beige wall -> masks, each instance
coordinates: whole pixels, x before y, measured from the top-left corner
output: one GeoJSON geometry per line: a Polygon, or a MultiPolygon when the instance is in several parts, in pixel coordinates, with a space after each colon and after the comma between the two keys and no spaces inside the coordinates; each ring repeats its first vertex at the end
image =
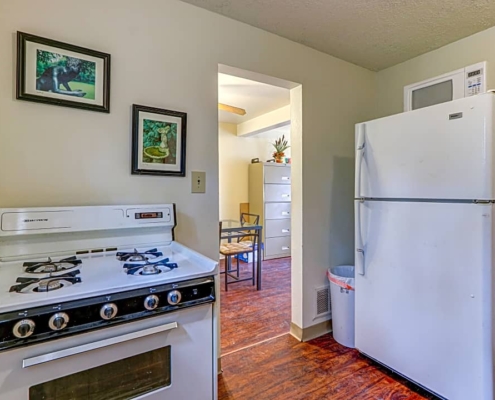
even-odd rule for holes
{"type": "Polygon", "coordinates": [[[377,73],[377,103],[376,116],[379,117],[403,112],[403,89],[405,85],[420,81],[483,61],[488,61],[488,76],[487,85],[488,89],[495,89],[495,27],[489,29],[415,58],[377,73]]]}
{"type": "Polygon", "coordinates": [[[239,215],[239,204],[248,202],[248,192],[247,185],[248,165],[256,148],[251,145],[251,141],[247,138],[240,138],[236,136],[236,125],[229,123],[219,123],[219,211],[221,219],[238,219],[239,215]]]}
{"type": "Polygon", "coordinates": [[[236,125],[228,123],[219,123],[219,187],[220,219],[239,219],[240,203],[246,203],[249,201],[248,190],[248,168],[253,158],[258,158],[263,161],[269,158],[269,149],[271,140],[266,137],[240,137],[236,135],[236,125]]]}
{"type": "Polygon", "coordinates": [[[176,202],[178,211],[177,239],[211,257],[218,257],[218,220],[219,214],[217,76],[219,63],[248,70],[302,84],[302,160],[292,160],[302,168],[301,204],[304,217],[299,269],[302,297],[293,299],[303,311],[292,319],[301,327],[313,325],[314,286],[324,284],[326,267],[353,261],[353,135],[355,123],[371,118],[375,83],[374,73],[269,33],[174,0],[88,0],[81,2],[62,0],[0,0],[0,163],[0,207],[176,202]],[[111,53],[112,57],[111,115],[19,101],[14,96],[15,47],[14,34],[18,30],[111,53]],[[130,135],[131,107],[133,103],[188,112],[187,178],[169,178],[130,175],[130,135]],[[190,173],[194,170],[207,172],[207,194],[191,195],[190,173]]]}

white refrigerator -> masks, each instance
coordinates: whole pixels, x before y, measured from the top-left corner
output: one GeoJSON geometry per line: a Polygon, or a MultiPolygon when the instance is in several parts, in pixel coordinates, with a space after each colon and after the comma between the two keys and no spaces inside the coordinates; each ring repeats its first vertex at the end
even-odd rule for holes
{"type": "Polygon", "coordinates": [[[356,251],[355,344],[359,351],[440,396],[452,400],[494,400],[494,305],[495,169],[495,148],[494,131],[495,95],[486,93],[356,125],[355,236],[356,251]]]}

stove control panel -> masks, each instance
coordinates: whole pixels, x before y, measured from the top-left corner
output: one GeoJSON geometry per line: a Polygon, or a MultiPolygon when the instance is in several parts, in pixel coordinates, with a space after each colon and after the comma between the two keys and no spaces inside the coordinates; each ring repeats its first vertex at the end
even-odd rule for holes
{"type": "Polygon", "coordinates": [[[114,319],[118,312],[118,306],[114,303],[108,303],[103,305],[100,309],[100,315],[103,320],[109,320],[114,319]]]}
{"type": "Polygon", "coordinates": [[[144,306],[146,310],[153,310],[157,308],[159,304],[159,300],[158,296],[154,295],[150,295],[146,297],[144,301],[144,306]]]}
{"type": "Polygon", "coordinates": [[[35,327],[35,323],[30,319],[24,319],[20,321],[19,321],[15,324],[13,328],[12,333],[16,338],[26,338],[32,335],[34,331],[35,327]]]}
{"type": "Polygon", "coordinates": [[[0,351],[35,343],[53,340],[69,335],[87,332],[92,330],[129,322],[145,318],[149,318],[182,309],[215,302],[215,291],[214,276],[194,279],[149,287],[62,303],[52,304],[34,308],[14,311],[8,313],[0,314],[0,351]]]}
{"type": "Polygon", "coordinates": [[[174,290],[170,292],[169,292],[167,296],[168,303],[171,305],[175,305],[179,304],[182,298],[181,292],[178,290],[174,290]]]}
{"type": "Polygon", "coordinates": [[[63,329],[66,327],[69,321],[69,317],[67,313],[63,312],[59,312],[51,316],[48,323],[51,330],[56,331],[63,329]]]}

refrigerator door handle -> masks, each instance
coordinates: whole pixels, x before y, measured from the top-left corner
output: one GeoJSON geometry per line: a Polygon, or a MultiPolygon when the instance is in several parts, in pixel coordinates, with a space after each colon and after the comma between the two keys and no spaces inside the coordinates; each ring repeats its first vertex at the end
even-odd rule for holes
{"type": "Polygon", "coordinates": [[[364,246],[362,237],[361,224],[361,208],[364,204],[364,200],[362,199],[356,202],[355,215],[355,224],[356,246],[356,252],[360,254],[356,256],[356,269],[359,275],[365,275],[365,270],[364,266],[365,262],[364,257],[364,246]]]}
{"type": "Polygon", "coordinates": [[[364,276],[365,274],[365,253],[363,249],[359,248],[357,248],[356,251],[358,253],[362,256],[358,258],[362,259],[357,264],[357,270],[358,274],[364,276]]]}
{"type": "Polygon", "coordinates": [[[356,165],[355,188],[355,197],[360,199],[361,195],[361,175],[362,163],[364,155],[365,147],[365,126],[366,125],[362,124],[357,126],[357,131],[358,129],[356,148],[356,165]]]}

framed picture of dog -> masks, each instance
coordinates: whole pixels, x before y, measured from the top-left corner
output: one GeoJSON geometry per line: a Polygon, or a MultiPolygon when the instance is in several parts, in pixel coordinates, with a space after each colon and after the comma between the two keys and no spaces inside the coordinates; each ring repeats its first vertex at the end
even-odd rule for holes
{"type": "Polygon", "coordinates": [[[110,54],[105,53],[17,31],[17,70],[16,95],[17,99],[75,108],[110,113],[110,54]]]}

